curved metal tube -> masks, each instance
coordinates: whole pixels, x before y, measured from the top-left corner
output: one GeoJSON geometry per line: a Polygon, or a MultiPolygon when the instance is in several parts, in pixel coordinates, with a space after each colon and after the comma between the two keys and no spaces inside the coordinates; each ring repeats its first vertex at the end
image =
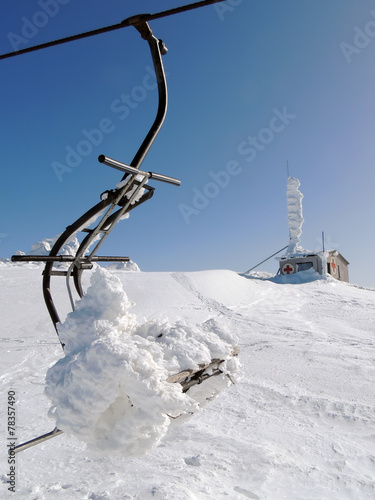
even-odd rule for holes
{"type": "Polygon", "coordinates": [[[139,148],[130,165],[135,168],[139,168],[155,139],[164,121],[167,110],[167,100],[168,102],[166,79],[162,59],[162,53],[165,54],[167,50],[163,42],[154,36],[147,22],[137,25],[136,23],[135,28],[141,33],[143,38],[147,40],[150,48],[158,87],[158,107],[156,116],[154,122],[151,127],[144,140],[139,148]]]}
{"type": "MultiPolygon", "coordinates": [[[[162,61],[162,54],[166,54],[166,49],[163,43],[153,35],[147,22],[135,19],[133,25],[148,43],[150,48],[158,86],[158,107],[155,119],[130,165],[138,170],[156,137],[164,121],[167,109],[167,90],[165,74],[162,61]]],[[[100,228],[104,230],[109,226],[113,225],[119,220],[121,215],[131,210],[148,199],[154,194],[151,187],[136,204],[124,206],[118,197],[121,190],[107,191],[107,197],[89,210],[63,232],[51,250],[49,257],[57,256],[62,247],[95,216],[115,202],[119,204],[120,208],[109,216],[100,228]]],[[[95,230],[87,235],[81,243],[74,260],[67,273],[67,281],[72,276],[78,295],[83,296],[81,279],[83,268],[77,265],[83,257],[84,253],[96,235],[95,230]]],[[[53,262],[46,262],[42,282],[44,300],[57,333],[57,324],[61,322],[51,295],[51,281],[53,262]]],[[[97,247],[95,247],[93,252],[85,258],[85,262],[90,262],[90,258],[94,257],[97,247]]],[[[68,282],[68,289],[69,295],[72,301],[70,287],[68,282]]],[[[125,174],[123,179],[129,175],[125,174]]]]}

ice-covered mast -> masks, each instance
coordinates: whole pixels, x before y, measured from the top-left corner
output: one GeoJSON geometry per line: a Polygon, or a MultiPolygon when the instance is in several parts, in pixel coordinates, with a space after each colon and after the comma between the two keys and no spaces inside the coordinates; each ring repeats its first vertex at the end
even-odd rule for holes
{"type": "Polygon", "coordinates": [[[287,197],[288,217],[289,239],[289,243],[287,251],[287,255],[291,256],[295,254],[299,253],[303,250],[299,245],[300,239],[302,232],[302,225],[304,221],[302,214],[302,202],[303,194],[299,191],[300,181],[296,178],[288,176],[287,185],[287,197]]]}

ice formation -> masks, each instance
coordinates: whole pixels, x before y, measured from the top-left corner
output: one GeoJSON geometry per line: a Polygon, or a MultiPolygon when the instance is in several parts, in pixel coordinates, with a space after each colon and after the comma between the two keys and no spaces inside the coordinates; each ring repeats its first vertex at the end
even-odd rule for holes
{"type": "Polygon", "coordinates": [[[77,302],[76,308],[59,327],[60,338],[65,345],[65,356],[47,371],[45,392],[52,402],[50,413],[56,420],[56,426],[68,434],[72,434],[99,452],[113,455],[138,456],[145,454],[163,438],[175,416],[191,414],[199,409],[200,404],[213,397],[233,381],[239,365],[238,359],[231,356],[237,340],[213,319],[199,326],[189,325],[184,322],[152,321],[139,325],[130,310],[131,305],[118,278],[105,269],[98,267],[92,275],[91,285],[83,299],[77,302]],[[207,363],[214,358],[229,359],[219,366],[223,373],[183,393],[181,384],[167,382],[167,378],[171,375],[190,368],[198,368],[199,363],[207,363]]]}
{"type": "MultiPolygon", "coordinates": [[[[46,238],[39,242],[32,244],[31,250],[26,255],[48,255],[60,235],[58,235],[52,238],[46,238]]],[[[60,251],[60,255],[75,255],[78,249],[79,245],[78,238],[74,237],[62,247],[60,251]]]]}
{"type": "Polygon", "coordinates": [[[288,216],[289,238],[289,245],[287,251],[287,255],[293,255],[303,250],[299,247],[300,237],[302,233],[302,225],[304,221],[302,214],[302,202],[303,194],[299,191],[300,181],[296,178],[288,177],[287,186],[287,198],[288,216]]]}

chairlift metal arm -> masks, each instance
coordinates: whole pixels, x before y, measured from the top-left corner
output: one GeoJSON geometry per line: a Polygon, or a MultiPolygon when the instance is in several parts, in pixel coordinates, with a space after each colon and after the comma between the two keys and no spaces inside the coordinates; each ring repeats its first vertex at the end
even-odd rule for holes
{"type": "MultiPolygon", "coordinates": [[[[141,21],[138,23],[133,21],[133,25],[140,33],[143,39],[144,39],[148,42],[150,49],[156,77],[158,89],[158,107],[156,117],[145,138],[129,166],[136,168],[139,168],[157,135],[164,121],[166,115],[168,98],[167,93],[167,87],[165,74],[161,56],[167,54],[167,49],[163,41],[158,39],[153,35],[152,31],[147,22],[141,21]]],[[[125,174],[123,178],[127,177],[125,174]]]]}
{"type": "MultiPolygon", "coordinates": [[[[165,74],[161,55],[166,53],[165,45],[153,35],[148,23],[134,18],[132,23],[149,45],[152,57],[158,88],[158,107],[155,119],[131,163],[131,167],[138,170],[156,137],[164,121],[167,109],[167,88],[165,74]]],[[[117,198],[120,190],[107,191],[107,198],[96,205],[65,230],[63,234],[58,238],[49,255],[51,257],[57,256],[62,247],[84,226],[95,216],[115,202],[121,203],[117,198]]],[[[53,262],[46,262],[43,277],[43,293],[45,302],[56,331],[60,319],[53,301],[51,291],[51,279],[53,262]]],[[[148,189],[135,206],[128,203],[125,210],[121,209],[111,215],[103,226],[102,230],[112,229],[118,219],[117,214],[120,210],[124,214],[153,196],[153,189],[148,189]]],[[[75,260],[67,276],[67,282],[72,275],[76,290],[81,297],[83,293],[81,279],[84,267],[77,267],[75,260]]],[[[83,258],[84,250],[88,248],[97,235],[94,231],[88,233],[82,242],[77,252],[76,259],[83,258]]],[[[100,245],[97,245],[89,257],[84,259],[86,264],[93,258],[100,245]]],[[[127,171],[122,179],[130,176],[127,171]]],[[[72,300],[70,288],[68,284],[69,294],[72,300]]],[[[134,170],[130,175],[134,176],[134,170]]]]}

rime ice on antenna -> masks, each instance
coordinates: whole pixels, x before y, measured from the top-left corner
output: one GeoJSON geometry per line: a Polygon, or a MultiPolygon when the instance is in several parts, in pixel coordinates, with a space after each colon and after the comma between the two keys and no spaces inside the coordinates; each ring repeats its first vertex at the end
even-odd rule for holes
{"type": "Polygon", "coordinates": [[[302,214],[302,202],[303,194],[299,191],[300,181],[296,178],[288,177],[287,186],[287,197],[288,217],[289,239],[289,245],[286,254],[290,256],[303,251],[299,244],[302,231],[302,225],[304,221],[302,214]]]}

